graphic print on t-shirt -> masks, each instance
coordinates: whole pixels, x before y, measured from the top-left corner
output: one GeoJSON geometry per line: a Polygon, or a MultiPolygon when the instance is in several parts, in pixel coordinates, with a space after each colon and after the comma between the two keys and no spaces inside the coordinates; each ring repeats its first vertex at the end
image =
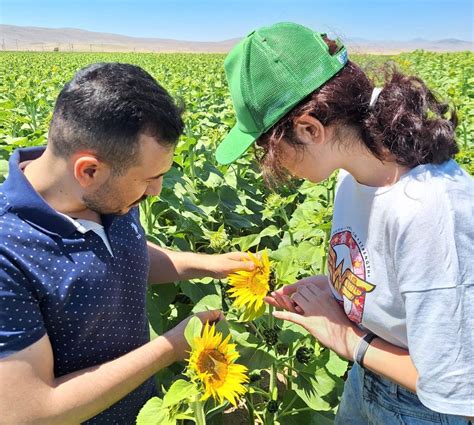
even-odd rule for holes
{"type": "Polygon", "coordinates": [[[338,302],[344,306],[344,309],[349,319],[358,324],[362,323],[366,294],[373,291],[377,287],[367,281],[367,274],[366,263],[360,246],[350,229],[346,229],[335,233],[330,240],[328,266],[329,274],[333,289],[333,293],[338,302]]]}

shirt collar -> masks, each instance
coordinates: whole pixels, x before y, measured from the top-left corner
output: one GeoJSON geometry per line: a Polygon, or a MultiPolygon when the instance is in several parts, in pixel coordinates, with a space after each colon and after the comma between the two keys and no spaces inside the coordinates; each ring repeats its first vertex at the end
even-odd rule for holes
{"type": "MultiPolygon", "coordinates": [[[[44,153],[45,146],[18,149],[14,151],[9,160],[9,174],[2,186],[2,190],[8,201],[10,211],[15,213],[24,220],[41,229],[48,233],[50,233],[65,237],[69,236],[78,229],[73,222],[52,208],[36,191],[32,186],[20,168],[20,163],[27,161],[36,159],[44,153]]],[[[107,215],[102,217],[104,226],[108,227],[115,217],[107,215]]]]}

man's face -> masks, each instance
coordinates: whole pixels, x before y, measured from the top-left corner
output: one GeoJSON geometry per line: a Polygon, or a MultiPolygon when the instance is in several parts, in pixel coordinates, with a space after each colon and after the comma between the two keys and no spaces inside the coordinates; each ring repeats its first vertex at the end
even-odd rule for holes
{"type": "Polygon", "coordinates": [[[163,176],[171,167],[173,160],[174,149],[160,145],[154,138],[144,135],[140,135],[140,148],[137,163],[128,169],[124,174],[119,176],[111,175],[106,182],[95,191],[91,193],[84,194],[82,200],[87,208],[100,214],[107,214],[124,215],[132,208],[136,206],[149,195],[156,196],[160,194],[162,187],[163,176]]]}

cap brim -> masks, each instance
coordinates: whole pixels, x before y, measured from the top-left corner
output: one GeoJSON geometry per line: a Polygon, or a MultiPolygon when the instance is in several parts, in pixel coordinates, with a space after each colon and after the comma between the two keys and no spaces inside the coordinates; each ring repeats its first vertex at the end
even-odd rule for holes
{"type": "Polygon", "coordinates": [[[230,164],[244,154],[247,150],[255,141],[259,137],[261,133],[248,133],[242,132],[236,124],[217,148],[215,155],[217,162],[224,165],[230,164]]]}

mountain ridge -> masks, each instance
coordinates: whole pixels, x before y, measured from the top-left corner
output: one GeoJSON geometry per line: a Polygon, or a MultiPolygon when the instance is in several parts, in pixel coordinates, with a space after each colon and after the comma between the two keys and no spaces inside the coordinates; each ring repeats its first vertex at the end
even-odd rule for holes
{"type": "MultiPolygon", "coordinates": [[[[0,46],[1,50],[66,51],[96,51],[127,52],[131,51],[142,52],[180,52],[227,53],[241,38],[233,38],[220,41],[195,41],[179,40],[168,38],[140,37],[104,32],[91,31],[77,28],[51,28],[0,24],[0,38],[2,43],[0,46]]],[[[468,50],[473,51],[473,42],[451,38],[447,38],[440,40],[428,40],[421,38],[406,41],[388,40],[370,40],[358,37],[341,37],[350,51],[356,53],[383,53],[388,54],[412,51],[419,49],[443,52],[468,50]]]]}

